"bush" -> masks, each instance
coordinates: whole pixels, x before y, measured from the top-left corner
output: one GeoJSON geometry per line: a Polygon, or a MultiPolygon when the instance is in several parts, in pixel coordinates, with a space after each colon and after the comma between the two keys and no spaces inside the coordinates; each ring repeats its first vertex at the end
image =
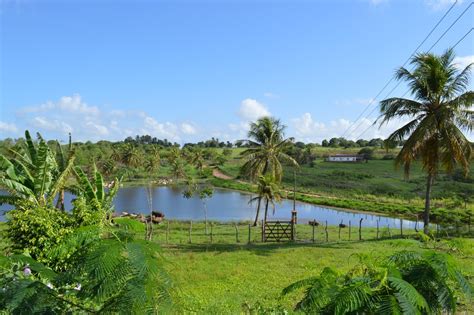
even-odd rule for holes
{"type": "Polygon", "coordinates": [[[47,252],[62,241],[64,237],[71,233],[73,229],[73,223],[70,216],[66,213],[55,208],[45,207],[40,207],[34,208],[30,205],[26,203],[8,212],[8,224],[7,235],[12,241],[14,249],[28,252],[33,258],[41,262],[50,262],[47,252]]]}
{"type": "Polygon", "coordinates": [[[374,149],[368,148],[362,148],[358,153],[359,155],[363,155],[365,159],[370,160],[374,158],[374,149]]]}
{"type": "Polygon", "coordinates": [[[395,159],[395,155],[391,154],[387,154],[383,156],[382,159],[383,160],[391,160],[395,159]]]}

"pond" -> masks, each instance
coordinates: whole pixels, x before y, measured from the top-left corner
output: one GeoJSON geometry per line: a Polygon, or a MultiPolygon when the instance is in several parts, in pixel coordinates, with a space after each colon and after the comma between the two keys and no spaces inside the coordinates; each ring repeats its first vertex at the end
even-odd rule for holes
{"type": "MultiPolygon", "coordinates": [[[[216,188],[212,197],[207,201],[208,215],[209,220],[224,222],[231,221],[249,221],[254,219],[256,210],[256,201],[249,205],[249,200],[256,195],[237,191],[216,188]]],[[[336,225],[342,222],[348,224],[350,219],[353,225],[357,225],[360,219],[363,218],[363,226],[375,227],[380,218],[380,227],[389,225],[395,228],[400,226],[400,219],[370,214],[360,213],[326,207],[299,202],[295,202],[298,213],[298,223],[305,223],[314,219],[321,222],[328,221],[328,225],[336,225]]],[[[186,199],[182,196],[183,188],[161,186],[153,188],[153,208],[164,213],[167,219],[186,220],[204,220],[203,202],[197,197],[186,199]]],[[[142,187],[125,187],[120,189],[114,201],[115,209],[118,213],[125,211],[131,213],[149,213],[146,189],[142,187]]],[[[269,219],[290,220],[293,203],[290,199],[275,204],[275,214],[270,206],[269,213],[269,219]]],[[[414,228],[416,222],[403,220],[403,228],[414,228]]],[[[70,209],[73,195],[66,193],[66,208],[70,209]]],[[[8,205],[1,205],[0,209],[1,213],[12,208],[8,205]]],[[[262,206],[261,214],[265,211],[262,206]]]]}

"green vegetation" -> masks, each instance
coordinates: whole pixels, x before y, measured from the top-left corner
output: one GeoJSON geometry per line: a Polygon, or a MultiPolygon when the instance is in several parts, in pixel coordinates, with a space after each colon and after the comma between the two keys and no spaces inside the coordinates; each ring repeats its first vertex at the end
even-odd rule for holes
{"type": "Polygon", "coordinates": [[[458,164],[467,176],[471,157],[472,145],[464,135],[462,131],[472,131],[474,127],[473,113],[470,109],[474,101],[474,92],[466,91],[469,85],[471,64],[461,71],[457,70],[457,66],[454,61],[455,56],[452,49],[448,49],[445,53],[439,56],[431,53],[421,53],[414,56],[410,61],[415,67],[412,72],[403,67],[397,70],[396,78],[407,81],[414,99],[396,98],[390,98],[380,102],[381,124],[403,117],[412,120],[396,131],[387,138],[386,143],[397,143],[404,141],[403,146],[395,160],[397,165],[403,165],[407,178],[412,163],[417,160],[421,162],[423,168],[428,174],[427,179],[423,217],[425,233],[429,233],[429,228],[431,204],[431,191],[433,183],[440,168],[452,173],[458,164]]]}
{"type": "Polygon", "coordinates": [[[93,180],[89,179],[80,167],[74,167],[75,179],[72,185],[67,184],[71,179],[66,172],[71,172],[75,153],[71,152],[67,168],[56,162],[55,157],[61,156],[61,151],[53,152],[38,133],[39,143],[35,145],[26,131],[27,141],[22,149],[14,152],[14,157],[9,159],[0,154],[1,165],[0,182],[11,193],[6,200],[16,207],[7,214],[7,227],[2,233],[4,255],[0,256],[0,309],[8,313],[17,314],[89,313],[138,312],[154,312],[165,309],[169,303],[169,281],[163,268],[163,263],[156,244],[137,239],[129,231],[109,225],[113,210],[112,201],[121,183],[117,180],[106,191],[102,176],[93,166],[93,180]],[[69,189],[75,192],[76,198],[71,212],[64,211],[60,201],[54,206],[55,198],[61,199],[61,191],[69,189]]]}
{"type": "Polygon", "coordinates": [[[331,268],[324,268],[319,277],[312,277],[295,282],[283,290],[283,294],[288,294],[305,287],[303,298],[296,304],[296,309],[306,313],[327,314],[363,313],[384,314],[455,313],[457,299],[453,293],[452,288],[468,297],[472,294],[472,289],[462,274],[456,267],[452,259],[448,256],[437,253],[422,253],[411,251],[402,251],[390,256],[386,261],[374,264],[363,255],[358,255],[360,262],[345,275],[339,274],[331,268]]]}

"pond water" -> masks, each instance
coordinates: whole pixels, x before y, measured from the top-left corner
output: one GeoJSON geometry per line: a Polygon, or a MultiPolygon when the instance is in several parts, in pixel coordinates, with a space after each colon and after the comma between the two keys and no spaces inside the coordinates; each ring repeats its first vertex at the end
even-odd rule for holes
{"type": "MultiPolygon", "coordinates": [[[[401,219],[362,213],[352,212],[304,203],[296,201],[296,208],[298,212],[298,223],[305,223],[314,219],[321,222],[328,221],[328,225],[336,225],[342,222],[346,224],[351,220],[352,225],[358,225],[359,220],[363,218],[363,226],[375,227],[378,219],[381,227],[389,226],[395,228],[400,226],[401,219]]],[[[223,222],[230,221],[249,221],[255,218],[256,201],[249,205],[249,201],[254,195],[248,193],[216,188],[213,197],[207,200],[208,216],[210,220],[223,222]]],[[[164,213],[166,218],[180,220],[204,220],[203,202],[197,197],[186,199],[182,196],[183,189],[178,187],[153,187],[153,208],[164,213]]],[[[116,212],[143,213],[149,213],[146,189],[142,187],[125,187],[120,189],[114,201],[116,212]]],[[[284,220],[290,220],[294,202],[290,200],[284,200],[280,203],[276,203],[274,215],[270,207],[269,212],[269,220],[279,219],[284,220]]],[[[416,222],[403,220],[403,228],[414,228],[416,222]]],[[[71,209],[71,201],[74,196],[66,193],[66,208],[71,209]]],[[[4,220],[3,212],[12,208],[8,205],[0,205],[1,219],[4,220]]],[[[265,211],[262,206],[261,214],[265,211]]]]}

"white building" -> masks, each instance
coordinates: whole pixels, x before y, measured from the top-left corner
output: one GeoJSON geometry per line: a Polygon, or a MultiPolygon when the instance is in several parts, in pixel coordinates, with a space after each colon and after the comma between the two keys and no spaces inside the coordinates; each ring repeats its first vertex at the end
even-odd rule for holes
{"type": "Polygon", "coordinates": [[[359,162],[365,160],[365,159],[363,155],[351,154],[335,154],[337,155],[332,155],[327,158],[326,161],[331,162],[359,162]]]}

